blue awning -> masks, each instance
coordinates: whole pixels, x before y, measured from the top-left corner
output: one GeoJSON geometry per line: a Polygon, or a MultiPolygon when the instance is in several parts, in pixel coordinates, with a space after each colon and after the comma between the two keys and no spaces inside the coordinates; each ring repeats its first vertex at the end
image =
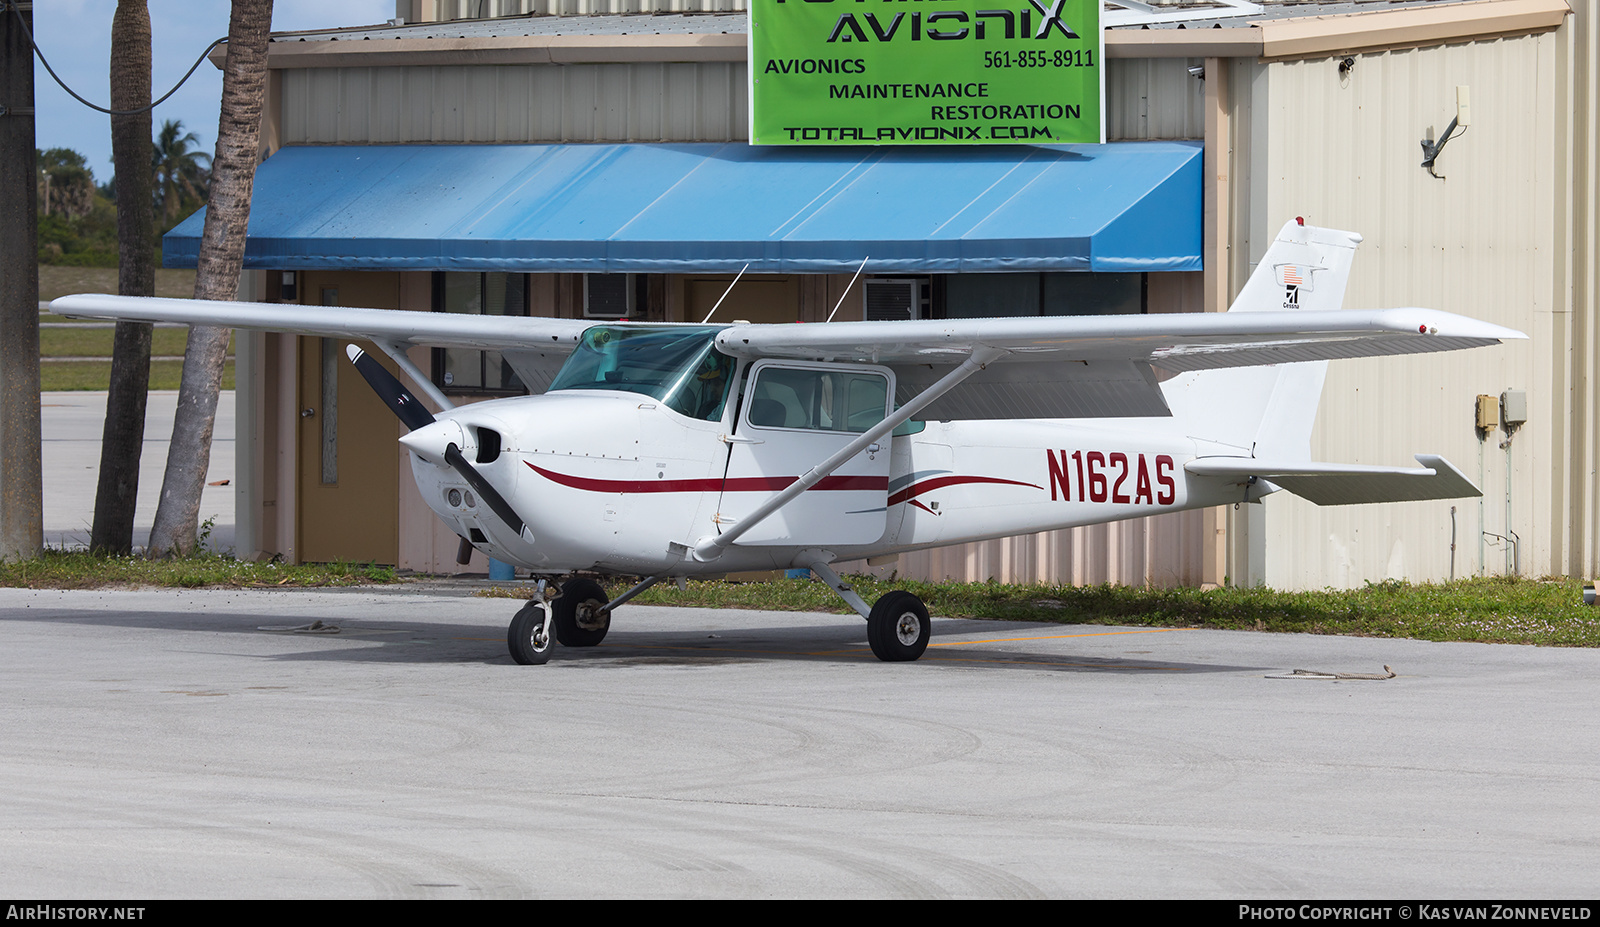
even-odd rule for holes
{"type": "MultiPolygon", "coordinates": [[[[261,165],[256,176],[245,258],[247,268],[558,271],[563,272],[734,272],[748,263],[753,273],[853,272],[864,258],[876,273],[1069,270],[1114,272],[1199,271],[1201,265],[1202,147],[1198,142],[1132,142],[1060,146],[820,148],[753,147],[742,143],[646,144],[312,146],[283,148],[261,165]]],[[[164,237],[164,265],[195,267],[204,212],[188,219],[164,237]]]]}

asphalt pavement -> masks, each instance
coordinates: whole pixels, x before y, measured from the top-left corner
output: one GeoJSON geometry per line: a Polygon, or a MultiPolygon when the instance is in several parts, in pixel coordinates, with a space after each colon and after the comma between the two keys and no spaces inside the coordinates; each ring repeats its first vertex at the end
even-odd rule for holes
{"type": "MultiPolygon", "coordinates": [[[[41,394],[44,540],[48,547],[74,549],[87,547],[92,523],[107,399],[106,392],[60,391],[41,394]]],[[[235,392],[223,391],[219,396],[212,449],[200,513],[201,522],[212,520],[207,547],[222,552],[233,550],[235,538],[235,505],[234,460],[235,434],[235,392]]],[[[177,391],[153,391],[149,393],[133,544],[142,549],[148,540],[160,494],[177,401],[177,391]]]]}
{"type": "Polygon", "coordinates": [[[913,665],[873,660],[855,616],[623,606],[601,647],[557,650],[548,666],[514,666],[503,639],[515,601],[403,589],[343,591],[0,591],[0,795],[0,895],[18,898],[619,898],[1593,898],[1600,878],[1600,651],[1236,632],[936,620],[929,653],[913,665]],[[1382,675],[1387,664],[1397,675],[1379,679],[1282,678],[1295,669],[1382,675]]]}

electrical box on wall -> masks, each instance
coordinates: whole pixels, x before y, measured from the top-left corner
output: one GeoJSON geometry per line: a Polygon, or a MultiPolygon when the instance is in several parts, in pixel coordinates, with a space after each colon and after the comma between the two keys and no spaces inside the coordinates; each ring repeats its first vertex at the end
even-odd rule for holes
{"type": "Polygon", "coordinates": [[[1520,426],[1528,420],[1527,396],[1525,390],[1517,389],[1508,389],[1500,395],[1501,404],[1502,420],[1507,427],[1520,426]]]}
{"type": "Polygon", "coordinates": [[[1499,402],[1495,396],[1480,393],[1476,398],[1475,427],[1481,431],[1490,431],[1499,426],[1499,402]]]}

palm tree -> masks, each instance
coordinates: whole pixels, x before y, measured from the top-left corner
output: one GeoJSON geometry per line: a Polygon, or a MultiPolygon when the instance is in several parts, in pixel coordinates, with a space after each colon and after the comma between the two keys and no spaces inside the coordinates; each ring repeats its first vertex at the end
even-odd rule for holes
{"type": "Polygon", "coordinates": [[[155,140],[152,160],[155,182],[155,201],[161,215],[163,228],[171,228],[182,215],[186,204],[198,206],[205,200],[210,178],[211,157],[193,147],[200,143],[194,132],[184,133],[181,120],[165,120],[161,130],[155,140]]]}
{"type": "MultiPolygon", "coordinates": [[[[201,238],[194,297],[198,299],[236,300],[238,293],[265,97],[272,0],[233,0],[224,70],[220,123],[208,206],[201,238]]],[[[200,499],[208,466],[217,401],[230,329],[199,326],[190,329],[167,468],[146,555],[157,556],[191,552],[196,545],[200,499]]]]}
{"type": "MultiPolygon", "coordinates": [[[[154,209],[140,206],[152,203],[153,175],[142,168],[152,160],[151,127],[151,31],[147,0],[119,0],[113,21],[111,67],[111,108],[126,113],[112,116],[113,152],[118,209],[119,272],[118,293],[127,296],[154,296],[154,209]]],[[[148,393],[152,325],[118,321],[114,336],[112,366],[90,543],[92,549],[125,554],[131,550],[148,393]]]]}
{"type": "Polygon", "coordinates": [[[86,216],[90,212],[95,188],[93,175],[83,155],[71,149],[53,148],[36,152],[40,172],[43,176],[45,194],[40,203],[41,211],[47,215],[58,215],[70,218],[86,216]]]}

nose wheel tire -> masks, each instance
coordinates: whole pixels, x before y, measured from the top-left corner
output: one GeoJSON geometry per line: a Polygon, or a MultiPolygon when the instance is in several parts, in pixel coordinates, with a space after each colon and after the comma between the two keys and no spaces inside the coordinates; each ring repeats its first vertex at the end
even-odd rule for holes
{"type": "Polygon", "coordinates": [[[598,583],[584,579],[573,579],[561,585],[561,595],[551,604],[555,637],[565,647],[592,647],[601,643],[609,629],[610,613],[598,611],[610,601],[605,591],[598,583]]]}
{"type": "Polygon", "coordinates": [[[931,635],[931,621],[927,609],[918,597],[906,591],[893,591],[884,595],[873,605],[868,618],[868,641],[874,655],[885,662],[904,662],[915,661],[924,653],[931,635]]]}
{"type": "Polygon", "coordinates": [[[545,608],[530,602],[514,616],[508,631],[508,646],[513,659],[520,665],[539,665],[547,662],[554,644],[551,623],[546,621],[545,608]]]}

